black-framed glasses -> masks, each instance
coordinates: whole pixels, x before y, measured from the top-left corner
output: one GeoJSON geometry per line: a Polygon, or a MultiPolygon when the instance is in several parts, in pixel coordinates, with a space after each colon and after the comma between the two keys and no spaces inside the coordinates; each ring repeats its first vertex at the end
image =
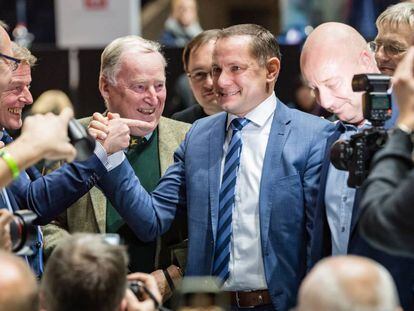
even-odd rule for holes
{"type": "Polygon", "coordinates": [[[0,53],[0,57],[6,59],[6,64],[9,65],[12,71],[15,71],[18,67],[21,62],[21,60],[8,55],[6,55],[2,53],[0,53]]]}
{"type": "Polygon", "coordinates": [[[372,52],[377,53],[382,46],[385,54],[392,56],[398,55],[404,53],[409,49],[407,48],[402,48],[397,46],[393,44],[381,43],[373,41],[372,41],[367,44],[372,52]]]}
{"type": "Polygon", "coordinates": [[[192,80],[196,82],[201,82],[206,80],[209,75],[210,75],[211,78],[211,73],[210,71],[196,70],[194,71],[186,74],[192,80]]]}

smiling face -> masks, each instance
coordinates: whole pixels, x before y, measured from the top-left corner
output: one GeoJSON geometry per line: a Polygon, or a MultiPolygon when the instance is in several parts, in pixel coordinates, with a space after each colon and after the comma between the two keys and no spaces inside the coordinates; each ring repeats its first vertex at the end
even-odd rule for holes
{"type": "Polygon", "coordinates": [[[215,44],[215,40],[211,40],[206,43],[191,51],[188,63],[188,72],[190,75],[189,79],[191,88],[197,101],[203,108],[206,113],[210,115],[222,110],[217,103],[217,98],[213,88],[213,83],[211,75],[210,76],[212,65],[212,56],[215,44]]]}
{"type": "Polygon", "coordinates": [[[413,35],[413,29],[407,24],[401,24],[397,27],[389,24],[384,24],[378,27],[378,34],[375,41],[379,47],[375,54],[375,58],[379,69],[381,73],[392,76],[399,62],[402,60],[406,53],[406,51],[412,43],[413,35]],[[385,52],[384,46],[388,47],[389,53],[385,52]]]}
{"type": "MultiPolygon", "coordinates": [[[[152,128],[150,132],[156,128],[163,111],[166,98],[165,73],[164,62],[162,56],[156,52],[147,53],[131,52],[127,52],[122,55],[120,62],[120,69],[116,77],[116,85],[112,85],[101,76],[101,81],[100,90],[107,103],[109,112],[119,113],[121,117],[125,118],[141,120],[150,123],[152,128]]],[[[132,127],[131,135],[137,135],[132,127]]]]}
{"type": "Polygon", "coordinates": [[[21,117],[23,108],[27,105],[31,105],[33,102],[32,96],[29,90],[32,79],[31,78],[31,72],[30,65],[23,62],[19,66],[13,73],[9,84],[5,91],[0,95],[0,124],[7,129],[19,129],[22,125],[22,121],[21,117]]]}
{"type": "Polygon", "coordinates": [[[272,93],[274,89],[269,89],[268,83],[273,82],[268,80],[268,71],[266,66],[261,66],[251,52],[251,36],[237,35],[217,40],[213,55],[213,64],[212,68],[214,89],[218,97],[218,103],[222,109],[226,111],[241,117],[245,115],[256,107],[272,93]]]}

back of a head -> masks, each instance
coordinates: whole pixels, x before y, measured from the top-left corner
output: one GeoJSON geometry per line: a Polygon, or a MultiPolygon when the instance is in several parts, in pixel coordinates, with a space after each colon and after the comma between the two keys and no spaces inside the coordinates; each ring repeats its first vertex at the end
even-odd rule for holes
{"type": "Polygon", "coordinates": [[[300,288],[298,298],[298,311],[391,311],[398,310],[399,306],[396,288],[391,276],[387,270],[379,264],[374,261],[367,258],[355,256],[335,256],[320,261],[312,270],[304,280],[300,288]]]}
{"type": "Polygon", "coordinates": [[[126,250],[122,247],[108,244],[100,235],[84,234],[75,234],[67,239],[55,249],[48,261],[44,274],[41,288],[44,308],[49,311],[84,311],[89,310],[112,311],[117,310],[124,296],[126,288],[127,260],[126,250]]]}
{"type": "Polygon", "coordinates": [[[0,311],[33,311],[38,310],[39,306],[38,297],[38,289],[36,279],[26,263],[20,258],[12,254],[0,251],[0,311]]]}
{"type": "Polygon", "coordinates": [[[73,109],[73,105],[68,97],[63,91],[59,90],[49,90],[42,93],[34,103],[31,108],[31,114],[45,114],[49,112],[56,113],[54,114],[59,114],[64,108],[68,107],[73,109]]]}

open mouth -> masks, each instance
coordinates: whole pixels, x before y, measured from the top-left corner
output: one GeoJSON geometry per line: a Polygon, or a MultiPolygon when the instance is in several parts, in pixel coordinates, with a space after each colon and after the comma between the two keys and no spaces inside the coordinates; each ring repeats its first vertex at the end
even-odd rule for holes
{"type": "Polygon", "coordinates": [[[7,108],[8,112],[14,115],[16,115],[20,116],[22,112],[22,108],[8,108],[8,110],[7,108]]]}
{"type": "Polygon", "coordinates": [[[145,109],[142,108],[138,109],[138,111],[139,112],[146,115],[150,115],[154,113],[155,112],[155,108],[145,109]]]}

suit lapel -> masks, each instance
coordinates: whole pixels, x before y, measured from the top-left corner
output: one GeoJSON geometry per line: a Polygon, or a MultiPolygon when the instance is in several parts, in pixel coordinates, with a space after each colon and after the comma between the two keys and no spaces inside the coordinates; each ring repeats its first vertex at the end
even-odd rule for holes
{"type": "Polygon", "coordinates": [[[209,162],[209,169],[208,173],[209,177],[210,211],[211,209],[211,218],[213,237],[215,241],[216,238],[216,234],[218,218],[219,194],[220,181],[221,165],[222,156],[226,130],[226,126],[227,114],[222,112],[214,121],[210,128],[209,139],[209,150],[208,154],[209,162]]]}
{"type": "Polygon", "coordinates": [[[159,132],[158,133],[159,154],[160,164],[161,176],[163,176],[168,168],[173,162],[173,155],[175,151],[175,146],[174,142],[178,139],[174,137],[170,128],[169,130],[164,122],[162,116],[161,118],[158,127],[159,132]]]}
{"type": "Polygon", "coordinates": [[[278,177],[281,157],[283,148],[290,131],[290,118],[289,109],[282,103],[278,100],[274,117],[272,123],[263,165],[259,197],[260,221],[262,248],[265,253],[267,248],[268,234],[269,230],[272,199],[274,189],[271,186],[278,177]]]}

